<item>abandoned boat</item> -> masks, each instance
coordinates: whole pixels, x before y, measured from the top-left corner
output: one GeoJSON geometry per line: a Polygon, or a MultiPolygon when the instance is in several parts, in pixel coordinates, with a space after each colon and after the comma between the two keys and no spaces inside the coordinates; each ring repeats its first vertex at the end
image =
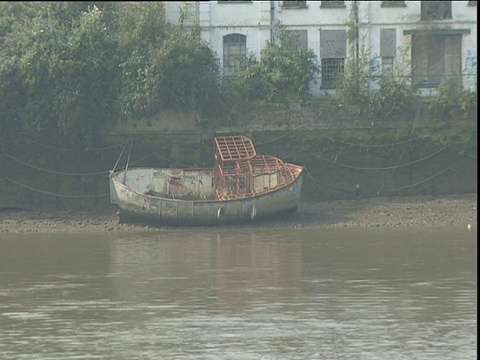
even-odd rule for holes
{"type": "Polygon", "coordinates": [[[137,168],[129,168],[117,171],[113,170],[110,174],[110,203],[118,205],[122,217],[126,219],[182,225],[211,225],[246,222],[286,212],[294,212],[299,204],[304,167],[284,162],[277,157],[257,154],[251,139],[244,136],[215,137],[214,167],[209,169],[137,168]]]}

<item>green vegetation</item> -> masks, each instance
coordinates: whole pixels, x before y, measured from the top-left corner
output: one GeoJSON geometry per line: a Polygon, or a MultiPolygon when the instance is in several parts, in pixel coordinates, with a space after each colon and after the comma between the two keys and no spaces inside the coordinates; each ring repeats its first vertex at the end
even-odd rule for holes
{"type": "Polygon", "coordinates": [[[13,131],[26,130],[48,139],[57,147],[89,148],[102,141],[102,134],[109,121],[125,116],[136,117],[152,115],[162,108],[180,107],[194,110],[205,117],[213,114],[215,109],[214,102],[220,92],[218,63],[210,49],[199,38],[197,29],[185,29],[182,23],[177,26],[165,23],[163,4],[156,2],[141,2],[136,4],[116,2],[0,2],[0,77],[0,107],[2,111],[0,122],[0,135],[5,140],[13,131]]]}
{"type": "Polygon", "coordinates": [[[319,68],[315,61],[317,57],[312,50],[300,47],[296,48],[295,44],[298,39],[293,34],[289,34],[281,24],[276,23],[277,37],[276,42],[268,41],[261,53],[261,60],[256,59],[253,54],[246,60],[241,69],[231,81],[242,99],[248,101],[256,100],[282,103],[310,98],[309,87],[314,80],[319,68]]]}
{"type": "Polygon", "coordinates": [[[392,65],[388,72],[384,72],[379,69],[379,59],[372,55],[370,49],[366,49],[364,38],[361,42],[357,52],[353,45],[355,41],[351,35],[347,37],[351,43],[351,52],[358,55],[347,59],[344,73],[340,75],[337,82],[336,93],[337,100],[342,104],[358,105],[366,115],[385,118],[393,118],[411,113],[415,108],[414,103],[417,98],[416,93],[416,89],[410,82],[410,78],[408,74],[408,62],[406,58],[406,51],[402,52],[397,60],[392,65]]]}
{"type": "Polygon", "coordinates": [[[24,3],[2,2],[0,6],[3,24],[0,42],[4,44],[0,51],[0,104],[3,114],[1,125],[2,136],[6,136],[11,129],[25,129],[51,139],[56,144],[60,146],[65,142],[77,145],[81,143],[88,146],[98,140],[99,130],[111,116],[112,105],[110,87],[114,76],[115,64],[110,54],[114,48],[115,40],[111,34],[106,21],[109,5],[100,3],[96,5],[86,2],[77,3],[69,2],[24,3]]]}
{"type": "Polygon", "coordinates": [[[347,58],[344,73],[340,75],[336,85],[336,99],[341,104],[357,105],[365,115],[387,119],[403,118],[417,116],[423,103],[427,102],[429,112],[426,116],[444,120],[462,118],[476,118],[477,96],[476,92],[464,90],[461,76],[446,76],[437,87],[436,95],[430,98],[423,98],[417,94],[417,86],[411,82],[410,71],[412,65],[408,59],[407,46],[399,53],[388,71],[384,68],[380,71],[378,64],[380,60],[372,56],[370,49],[366,48],[364,39],[358,41],[358,29],[349,21],[349,29],[347,37],[350,47],[350,51],[354,56],[347,58]]]}
{"type": "Polygon", "coordinates": [[[443,78],[436,90],[436,95],[430,98],[423,98],[417,94],[417,89],[415,85],[411,84],[405,54],[401,55],[400,60],[394,63],[387,73],[378,74],[380,70],[371,65],[376,62],[368,50],[361,46],[358,58],[348,58],[345,65],[345,71],[339,78],[337,85],[336,99],[342,104],[358,105],[366,115],[391,119],[408,116],[413,116],[421,106],[422,103],[428,102],[429,116],[444,119],[451,119],[472,117],[477,105],[476,92],[468,91],[463,89],[461,76],[452,76],[443,78]]]}
{"type": "Polygon", "coordinates": [[[207,117],[214,114],[216,100],[220,94],[219,85],[219,64],[206,44],[200,40],[198,29],[194,28],[185,28],[183,22],[188,16],[185,9],[182,15],[182,20],[178,26],[165,23],[163,19],[163,5],[153,2],[147,2],[131,6],[128,11],[121,12],[118,24],[118,42],[117,54],[121,70],[120,81],[120,90],[118,102],[122,115],[139,115],[148,116],[156,114],[159,109],[177,107],[194,110],[207,117]]]}
{"type": "Polygon", "coordinates": [[[430,103],[430,107],[434,112],[434,113],[443,117],[447,116],[453,118],[466,118],[477,106],[476,93],[470,92],[463,89],[461,77],[445,77],[440,83],[437,89],[437,93],[430,103]]]}
{"type": "MultiPolygon", "coordinates": [[[[0,133],[0,140],[8,140],[14,132],[25,131],[36,134],[59,148],[74,147],[82,150],[97,146],[104,140],[103,134],[110,124],[123,118],[138,118],[154,116],[164,109],[178,108],[195,112],[203,125],[212,127],[217,119],[233,118],[235,113],[261,103],[278,108],[278,104],[301,103],[310,98],[310,89],[319,70],[313,50],[296,46],[298,40],[280,24],[276,24],[276,40],[267,42],[259,60],[250,54],[235,75],[221,81],[218,59],[200,37],[199,28],[185,26],[189,11],[184,8],[179,25],[168,24],[164,19],[164,9],[161,2],[106,2],[0,2],[0,133]]],[[[340,77],[335,98],[326,101],[358,106],[365,116],[389,118],[404,116],[416,108],[416,89],[410,85],[407,60],[397,59],[388,74],[379,75],[378,69],[373,68],[370,50],[360,46],[358,28],[353,27],[348,36],[354,56],[346,61],[344,74],[340,77]]],[[[446,80],[438,87],[437,96],[430,101],[431,114],[458,117],[471,117],[476,110],[476,93],[464,91],[458,81],[446,80]]]]}

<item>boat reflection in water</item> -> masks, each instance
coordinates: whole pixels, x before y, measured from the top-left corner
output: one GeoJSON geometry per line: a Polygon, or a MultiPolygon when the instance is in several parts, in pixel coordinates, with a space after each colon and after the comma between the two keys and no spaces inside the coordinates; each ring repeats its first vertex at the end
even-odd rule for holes
{"type": "Polygon", "coordinates": [[[227,309],[241,312],[258,300],[259,292],[265,291],[265,302],[278,301],[282,296],[295,297],[300,289],[302,257],[300,244],[295,242],[289,243],[256,239],[260,235],[252,232],[234,236],[224,233],[217,233],[213,239],[210,232],[203,242],[201,238],[202,232],[193,234],[187,231],[183,233],[168,233],[168,240],[161,245],[162,252],[140,246],[130,239],[116,243],[112,250],[112,266],[111,273],[122,274],[128,269],[129,277],[113,277],[113,287],[119,299],[137,298],[141,293],[145,301],[156,299],[161,291],[161,298],[168,299],[179,306],[191,306],[196,303],[204,307],[227,309]],[[148,274],[165,274],[160,278],[149,278],[148,274]],[[185,292],[185,286],[191,291],[185,292]]]}

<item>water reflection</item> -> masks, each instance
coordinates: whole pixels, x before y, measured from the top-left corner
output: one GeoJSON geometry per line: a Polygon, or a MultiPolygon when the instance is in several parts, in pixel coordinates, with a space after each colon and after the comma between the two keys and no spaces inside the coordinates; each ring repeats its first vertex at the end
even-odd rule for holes
{"type": "Polygon", "coordinates": [[[207,233],[176,233],[157,236],[155,246],[142,246],[143,239],[132,240],[131,238],[119,239],[112,244],[112,258],[111,265],[112,283],[117,299],[130,299],[140,294],[147,299],[158,298],[158,290],[162,288],[162,295],[179,303],[198,302],[207,308],[220,308],[226,310],[241,312],[263,292],[276,297],[280,292],[294,297],[300,288],[301,274],[301,242],[296,241],[296,233],[291,233],[294,237],[287,241],[272,238],[266,242],[261,234],[250,233],[207,233]]]}
{"type": "Polygon", "coordinates": [[[195,231],[167,231],[149,234],[71,235],[11,235],[0,240],[0,358],[5,359],[160,359],[450,359],[455,358],[474,359],[476,355],[476,234],[462,229],[363,229],[296,230],[199,229],[195,231]]]}

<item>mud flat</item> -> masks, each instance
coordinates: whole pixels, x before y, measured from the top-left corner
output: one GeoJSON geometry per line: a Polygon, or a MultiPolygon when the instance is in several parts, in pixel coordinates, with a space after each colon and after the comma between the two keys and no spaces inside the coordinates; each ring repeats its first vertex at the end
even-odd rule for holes
{"type": "MultiPolygon", "coordinates": [[[[396,197],[316,202],[302,202],[294,215],[260,221],[235,226],[245,228],[291,228],[298,229],[302,228],[365,227],[435,226],[466,226],[476,230],[477,222],[477,194],[469,194],[433,197],[396,197]]],[[[91,211],[74,212],[70,211],[39,212],[14,209],[0,209],[0,241],[3,234],[14,233],[80,233],[146,231],[158,231],[175,228],[166,226],[158,225],[120,223],[117,213],[117,208],[113,206],[107,208],[91,211]]]]}

